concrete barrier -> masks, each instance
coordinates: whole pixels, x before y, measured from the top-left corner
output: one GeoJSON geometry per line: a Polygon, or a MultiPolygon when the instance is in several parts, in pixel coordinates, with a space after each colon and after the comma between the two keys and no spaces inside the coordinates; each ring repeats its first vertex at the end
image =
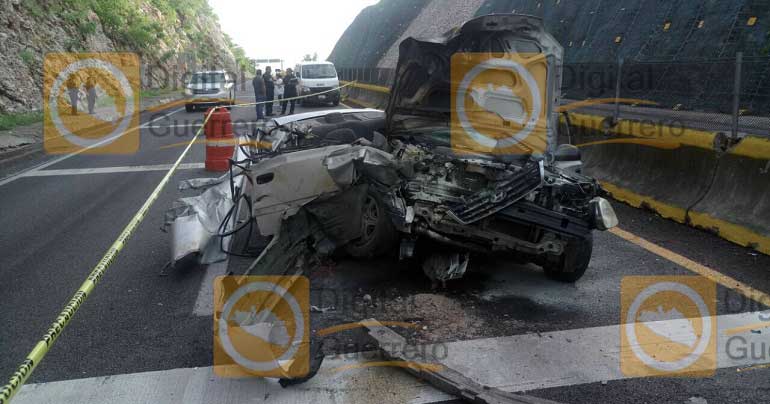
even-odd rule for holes
{"type": "MultiPolygon", "coordinates": [[[[759,136],[745,135],[738,143],[725,142],[724,134],[688,128],[663,122],[628,120],[621,119],[610,130],[606,129],[606,117],[570,112],[568,116],[571,136],[562,140],[579,146],[582,150],[586,173],[598,179],[613,198],[639,208],[649,209],[664,217],[714,233],[725,239],[770,255],[770,139],[759,136]]],[[[385,108],[390,90],[385,87],[359,83],[348,86],[347,102],[364,107],[385,108]]]]}
{"type": "MultiPolygon", "coordinates": [[[[343,102],[349,103],[359,107],[385,109],[389,98],[390,89],[386,87],[356,82],[343,89],[343,102]]],[[[341,81],[342,86],[351,82],[341,81]]]]}
{"type": "Polygon", "coordinates": [[[753,248],[766,254],[770,254],[770,171],[770,155],[764,159],[757,159],[731,153],[725,153],[717,161],[718,165],[709,190],[702,200],[695,205],[689,213],[689,220],[692,225],[716,232],[722,236],[736,243],[753,248]]]}
{"type": "Polygon", "coordinates": [[[649,209],[667,218],[715,233],[728,240],[770,255],[770,139],[748,135],[736,143],[725,145],[723,134],[659,126],[642,130],[621,123],[609,131],[597,128],[597,121],[603,121],[603,117],[570,115],[572,142],[581,147],[586,173],[598,179],[614,198],[636,207],[649,209]]]}

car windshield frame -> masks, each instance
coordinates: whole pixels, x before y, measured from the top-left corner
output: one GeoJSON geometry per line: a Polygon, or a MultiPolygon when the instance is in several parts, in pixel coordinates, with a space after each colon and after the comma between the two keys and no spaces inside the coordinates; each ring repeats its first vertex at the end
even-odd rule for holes
{"type": "Polygon", "coordinates": [[[311,64],[309,65],[303,65],[301,73],[302,78],[309,79],[322,79],[337,78],[337,72],[333,64],[311,64]],[[312,72],[308,74],[308,70],[312,72]]]}
{"type": "Polygon", "coordinates": [[[200,84],[223,84],[227,81],[224,73],[206,72],[208,73],[194,73],[191,77],[189,84],[195,85],[200,84]]]}

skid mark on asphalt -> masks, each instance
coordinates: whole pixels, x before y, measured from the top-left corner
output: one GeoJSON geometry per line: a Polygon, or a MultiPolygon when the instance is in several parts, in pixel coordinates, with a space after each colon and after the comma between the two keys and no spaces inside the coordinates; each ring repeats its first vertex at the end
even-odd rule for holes
{"type": "MultiPolygon", "coordinates": [[[[258,378],[230,379],[216,377],[210,367],[158,371],[27,385],[19,393],[16,403],[40,403],[55,402],[102,403],[108,396],[112,404],[147,402],[244,403],[253,402],[254,397],[269,397],[272,403],[312,402],[317,403],[360,402],[366,397],[366,402],[397,402],[430,403],[452,398],[396,368],[380,367],[361,367],[364,363],[378,359],[369,352],[326,357],[319,374],[306,383],[287,389],[281,388],[275,380],[258,378]],[[392,386],[398,386],[396,394],[392,386]]],[[[620,324],[598,327],[452,342],[436,348],[446,353],[443,364],[487,385],[513,392],[627,379],[620,370],[621,350],[620,324]]],[[[727,330],[741,328],[760,319],[761,311],[717,316],[717,351],[710,364],[718,368],[731,368],[762,365],[768,359],[736,358],[727,354],[727,330]]],[[[748,343],[762,344],[764,335],[748,332],[742,335],[748,343]]],[[[658,322],[667,329],[677,329],[675,319],[658,322]]],[[[435,346],[426,346],[426,350],[431,353],[435,346]]]]}
{"type": "Polygon", "coordinates": [[[613,234],[661,257],[717,283],[727,288],[735,291],[748,298],[763,304],[770,304],[770,298],[767,294],[733,278],[723,274],[713,269],[698,263],[674,252],[629,232],[616,227],[608,230],[613,234]]]}

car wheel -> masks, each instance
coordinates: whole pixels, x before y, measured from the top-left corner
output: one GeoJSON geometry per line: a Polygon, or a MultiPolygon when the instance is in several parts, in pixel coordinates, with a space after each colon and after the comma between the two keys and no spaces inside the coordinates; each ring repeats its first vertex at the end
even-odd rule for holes
{"type": "Polygon", "coordinates": [[[362,224],[361,237],[352,241],[346,245],[346,250],[351,256],[361,258],[367,258],[381,255],[391,249],[397,239],[397,232],[391,221],[384,204],[379,196],[372,192],[368,192],[364,201],[362,212],[362,224]]]}
{"type": "Polygon", "coordinates": [[[564,252],[559,256],[545,262],[543,268],[547,277],[562,282],[573,283],[580,279],[584,274],[590,262],[593,248],[593,236],[590,232],[586,237],[572,239],[566,244],[564,252]]]}
{"type": "Polygon", "coordinates": [[[185,105],[185,109],[187,113],[195,112],[194,111],[194,107],[195,106],[187,104],[189,105],[185,105]]]}
{"type": "Polygon", "coordinates": [[[339,99],[335,99],[333,102],[333,106],[338,106],[340,104],[340,100],[339,99]]]}

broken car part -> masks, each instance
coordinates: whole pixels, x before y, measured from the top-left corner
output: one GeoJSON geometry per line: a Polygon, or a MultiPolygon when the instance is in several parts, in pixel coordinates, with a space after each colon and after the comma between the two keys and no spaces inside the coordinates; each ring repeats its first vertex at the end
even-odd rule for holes
{"type": "Polygon", "coordinates": [[[469,403],[484,404],[557,404],[556,402],[536,397],[506,392],[493,387],[482,385],[454,370],[440,363],[438,359],[429,354],[430,349],[422,350],[423,353],[415,353],[413,347],[407,344],[406,339],[391,329],[386,327],[373,318],[360,322],[369,330],[369,335],[376,340],[380,349],[390,360],[399,361],[404,365],[399,367],[444,392],[455,396],[469,403]],[[413,360],[418,358],[419,362],[413,360]]]}

